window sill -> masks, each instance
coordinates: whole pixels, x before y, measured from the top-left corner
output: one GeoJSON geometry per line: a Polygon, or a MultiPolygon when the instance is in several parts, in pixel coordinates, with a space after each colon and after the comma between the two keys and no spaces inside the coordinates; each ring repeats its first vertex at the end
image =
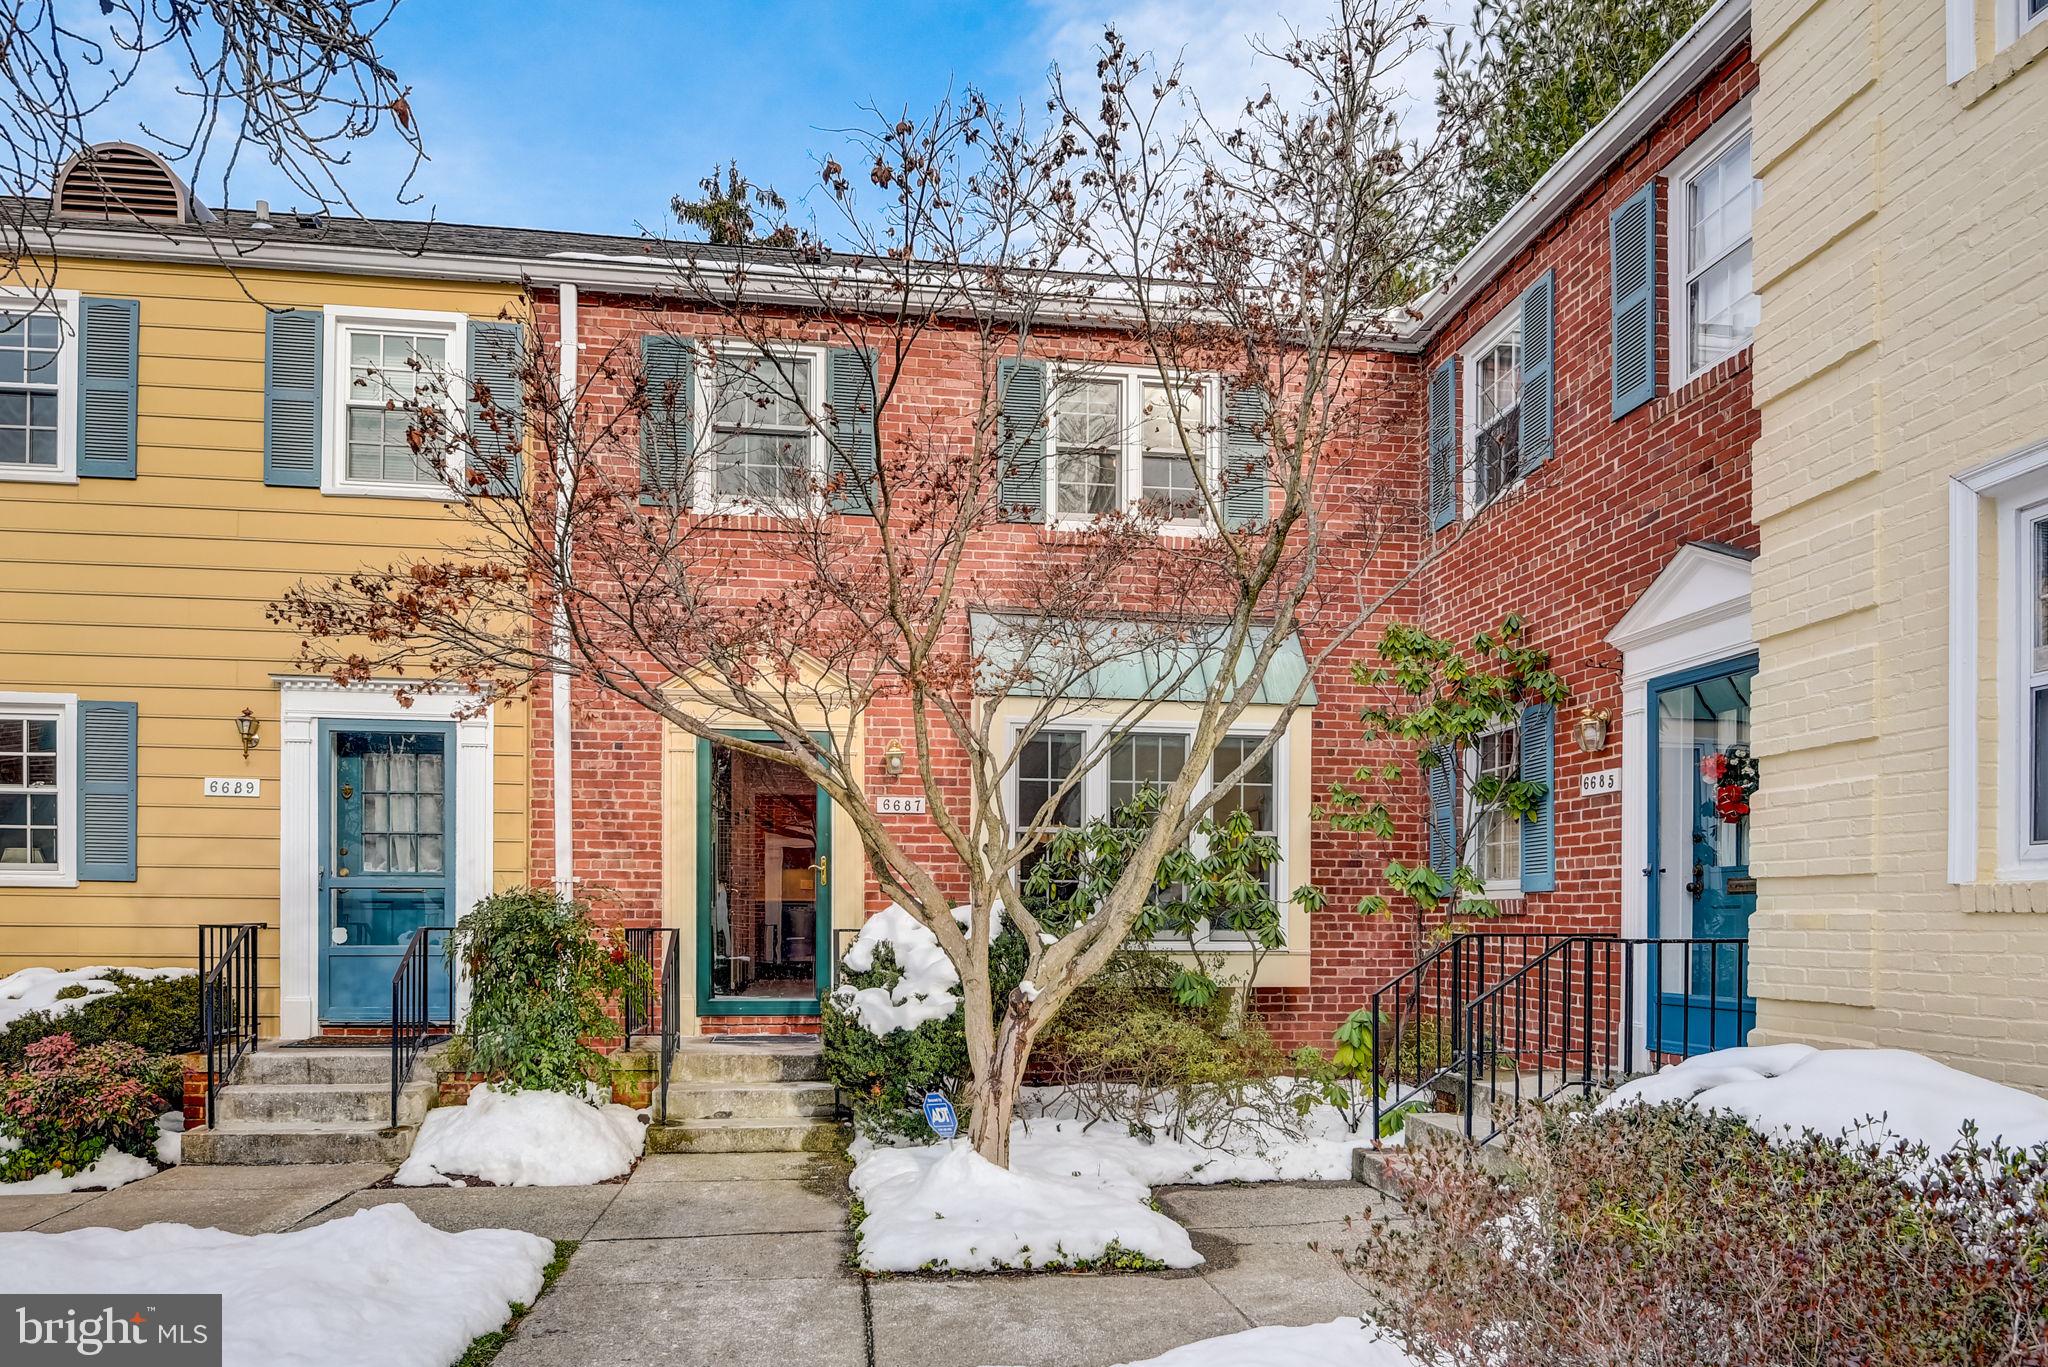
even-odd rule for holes
{"type": "Polygon", "coordinates": [[[77,877],[60,872],[42,875],[31,875],[13,872],[0,871],[0,890],[15,888],[59,889],[77,887],[79,882],[77,877]]]}
{"type": "Polygon", "coordinates": [[[420,502],[453,503],[460,501],[460,496],[444,486],[379,485],[355,483],[340,483],[331,485],[323,485],[320,491],[324,496],[390,499],[420,502]]]}
{"type": "Polygon", "coordinates": [[[2048,869],[2034,868],[2013,871],[2001,870],[1997,881],[1956,885],[1957,909],[1966,914],[2048,914],[2048,869]]]}
{"type": "Polygon", "coordinates": [[[78,484],[81,480],[74,470],[33,470],[25,468],[14,468],[0,467],[0,482],[15,483],[78,484]]]}
{"type": "Polygon", "coordinates": [[[1973,107],[2048,51],[2048,21],[2036,21],[2033,26],[2001,51],[1952,86],[1964,109],[1973,107]]]}

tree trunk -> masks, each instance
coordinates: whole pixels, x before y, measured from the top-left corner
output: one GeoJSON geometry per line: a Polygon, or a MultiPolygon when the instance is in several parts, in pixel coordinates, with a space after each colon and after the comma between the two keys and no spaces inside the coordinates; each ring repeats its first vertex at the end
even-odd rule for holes
{"type": "Polygon", "coordinates": [[[1009,1165],[1009,1139],[1016,1102],[1022,1086],[1035,1024],[1023,1002],[1014,1002],[998,1029],[993,1055],[985,1074],[971,1081],[969,1092],[970,1113],[968,1139],[976,1153],[1001,1168],[1009,1165]]]}

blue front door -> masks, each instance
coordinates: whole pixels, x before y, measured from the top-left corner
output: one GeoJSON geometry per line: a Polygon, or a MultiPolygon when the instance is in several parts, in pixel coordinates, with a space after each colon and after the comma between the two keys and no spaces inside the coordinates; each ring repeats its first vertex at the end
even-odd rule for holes
{"type": "MultiPolygon", "coordinates": [[[[453,726],[328,722],[322,725],[320,906],[322,910],[320,1019],[335,1023],[385,1022],[391,1011],[391,981],[403,951],[418,928],[452,926],[455,868],[453,726]]],[[[431,936],[430,1006],[436,1019],[449,1019],[448,974],[440,967],[444,936],[431,936]]]]}
{"type": "Polygon", "coordinates": [[[1654,952],[1647,967],[1651,1048],[1658,1053],[1691,1054],[1744,1044],[1756,1016],[1747,976],[1747,929],[1755,904],[1755,883],[1750,871],[1750,824],[1743,778],[1754,769],[1750,751],[1750,710],[1756,660],[1749,657],[1652,681],[1649,690],[1649,714],[1656,738],[1649,755],[1651,806],[1649,933],[1653,939],[1691,941],[1654,952]]]}

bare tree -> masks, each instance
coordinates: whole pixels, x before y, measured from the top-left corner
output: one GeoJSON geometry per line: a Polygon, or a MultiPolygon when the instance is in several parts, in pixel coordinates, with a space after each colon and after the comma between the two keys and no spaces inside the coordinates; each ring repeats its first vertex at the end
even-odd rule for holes
{"type": "Polygon", "coordinates": [[[1151,895],[1160,863],[1284,736],[1317,666],[1361,632],[1402,583],[1357,572],[1420,503],[1420,470],[1371,470],[1360,451],[1410,421],[1392,400],[1413,374],[1374,349],[1399,323],[1385,306],[1429,244],[1451,131],[1418,143],[1400,128],[1394,73],[1424,37],[1411,0],[1355,0],[1329,32],[1293,40],[1273,54],[1313,83],[1306,109],[1261,100],[1224,132],[1182,93],[1177,69],[1154,67],[1108,34],[1090,100],[1056,82],[1041,130],[969,93],[922,118],[881,119],[822,175],[847,222],[829,250],[814,230],[794,252],[675,248],[667,367],[609,355],[565,396],[545,347],[527,358],[523,432],[479,389],[466,429],[445,404],[402,391],[426,458],[466,496],[503,473],[489,453],[521,436],[542,467],[519,496],[460,501],[470,538],[447,557],[301,586],[272,611],[304,634],[309,664],[351,680],[404,671],[431,687],[468,687],[482,705],[564,672],[720,746],[800,770],[852,821],[879,887],[933,932],[960,974],[972,1075],[970,1139],[982,1155],[1004,1164],[1014,1102],[1042,1027],[1126,939],[1151,895]],[[1131,730],[1171,706],[1189,729],[1183,761],[1159,783],[1159,815],[1094,913],[1056,936],[1033,914],[1020,883],[1086,774],[1131,730]],[[1082,452],[1123,443],[1079,401],[1104,365],[1136,362],[1146,376],[1144,497],[1107,499],[1082,452]],[[875,718],[904,727],[923,818],[877,815],[878,764],[860,742],[875,718]],[[1082,711],[1103,721],[1067,773],[1023,790],[1012,781],[1024,747],[1082,711]],[[874,358],[865,400],[821,404],[798,341],[874,358]],[[1007,917],[1029,946],[1024,986],[993,1002],[989,947],[1007,917]],[[1052,517],[1016,506],[1041,469],[1048,422],[1068,455],[1045,493],[1052,517]],[[798,428],[821,437],[830,459],[815,470],[747,427],[798,428]],[[1254,716],[1259,730],[1232,770],[1208,784],[1220,743],[1254,716]],[[1271,668],[1312,618],[1317,637],[1298,681],[1271,668]],[[735,719],[774,743],[727,734],[735,719]]]}
{"type": "Polygon", "coordinates": [[[308,212],[360,212],[344,180],[357,145],[383,132],[397,138],[411,159],[397,196],[411,203],[405,188],[426,155],[405,88],[379,52],[378,39],[399,0],[101,0],[89,6],[54,0],[0,0],[6,28],[0,43],[0,86],[6,96],[0,123],[0,258],[11,272],[48,259],[49,218],[40,200],[66,162],[111,131],[107,126],[127,97],[159,84],[174,92],[166,124],[141,123],[121,135],[162,156],[197,190],[218,184],[217,204],[225,205],[234,171],[250,153],[273,167],[302,195],[308,212]]]}

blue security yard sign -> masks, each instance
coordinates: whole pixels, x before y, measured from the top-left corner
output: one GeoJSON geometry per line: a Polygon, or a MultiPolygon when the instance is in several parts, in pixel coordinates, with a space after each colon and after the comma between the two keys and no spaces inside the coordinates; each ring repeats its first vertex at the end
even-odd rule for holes
{"type": "Polygon", "coordinates": [[[923,1099],[923,1112],[930,1127],[940,1139],[949,1141],[955,1138],[958,1131],[958,1118],[953,1106],[943,1094],[937,1091],[930,1091],[923,1099]]]}

